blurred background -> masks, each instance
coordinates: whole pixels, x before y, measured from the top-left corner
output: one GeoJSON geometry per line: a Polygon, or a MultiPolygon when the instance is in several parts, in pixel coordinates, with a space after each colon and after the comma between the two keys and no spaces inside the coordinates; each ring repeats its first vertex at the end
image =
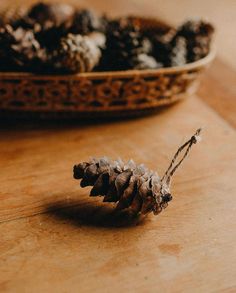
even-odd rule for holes
{"type": "MultiPolygon", "coordinates": [[[[52,0],[50,1],[41,1],[44,2],[62,2],[71,3],[79,6],[92,8],[98,11],[107,13],[110,15],[114,16],[126,14],[135,14],[158,17],[169,22],[170,23],[176,25],[189,18],[200,17],[205,18],[214,24],[217,30],[216,39],[216,43],[218,56],[222,58],[229,66],[236,68],[236,59],[234,55],[236,46],[236,0],[174,0],[118,0],[66,0],[52,0]]],[[[0,5],[2,7],[10,5],[32,4],[39,1],[31,0],[1,0],[0,5]]]]}

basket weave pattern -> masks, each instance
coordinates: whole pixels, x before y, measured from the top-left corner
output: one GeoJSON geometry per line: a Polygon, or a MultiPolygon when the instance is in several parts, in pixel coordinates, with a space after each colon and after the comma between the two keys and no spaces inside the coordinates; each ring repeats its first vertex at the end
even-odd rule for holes
{"type": "Polygon", "coordinates": [[[154,73],[144,74],[132,74],[124,76],[118,74],[103,75],[100,77],[94,78],[91,73],[87,77],[78,75],[70,76],[40,76],[30,75],[27,77],[23,75],[14,76],[5,74],[0,77],[0,108],[8,110],[33,111],[99,111],[131,109],[142,109],[169,104],[183,97],[184,94],[193,92],[196,86],[201,69],[195,69],[179,73],[159,74],[154,73]]]}

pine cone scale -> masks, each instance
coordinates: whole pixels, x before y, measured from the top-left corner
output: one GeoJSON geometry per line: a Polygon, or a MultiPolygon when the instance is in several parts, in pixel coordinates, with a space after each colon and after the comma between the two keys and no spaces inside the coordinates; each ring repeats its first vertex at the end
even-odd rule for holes
{"type": "Polygon", "coordinates": [[[131,204],[133,200],[135,195],[137,192],[137,180],[136,176],[131,176],[129,183],[129,184],[126,189],[125,189],[123,194],[121,196],[116,208],[117,210],[121,210],[129,207],[131,204]]]}
{"type": "Polygon", "coordinates": [[[89,165],[89,164],[85,162],[74,166],[73,170],[74,178],[77,179],[82,179],[84,175],[84,171],[89,165]]]}
{"type": "Polygon", "coordinates": [[[117,193],[117,195],[119,198],[119,200],[124,191],[128,186],[130,179],[132,175],[132,172],[130,171],[125,171],[118,175],[115,181],[115,185],[117,193]]]}
{"type": "Polygon", "coordinates": [[[139,193],[140,192],[137,192],[129,208],[128,208],[133,214],[137,214],[142,213],[142,208],[143,200],[139,193]]]}
{"type": "Polygon", "coordinates": [[[93,187],[90,192],[90,196],[101,196],[105,195],[108,191],[109,176],[108,172],[103,172],[98,178],[95,183],[93,187]]]}

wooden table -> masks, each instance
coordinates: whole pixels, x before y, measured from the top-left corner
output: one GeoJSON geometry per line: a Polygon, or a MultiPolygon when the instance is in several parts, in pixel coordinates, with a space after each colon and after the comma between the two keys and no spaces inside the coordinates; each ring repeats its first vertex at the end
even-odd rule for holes
{"type": "MultiPolygon", "coordinates": [[[[204,80],[197,96],[192,97],[154,116],[117,122],[58,125],[0,124],[0,157],[1,167],[0,176],[1,196],[0,215],[0,292],[203,292],[236,292],[236,182],[235,178],[236,168],[236,95],[235,90],[236,72],[217,59],[204,80]],[[90,156],[101,156],[105,154],[114,158],[121,157],[125,159],[131,158],[163,173],[173,153],[181,142],[195,131],[200,126],[204,128],[202,143],[196,146],[174,179],[172,192],[175,198],[163,213],[156,217],[151,215],[142,222],[121,227],[112,226],[110,214],[113,207],[109,204],[103,204],[100,199],[88,198],[88,189],[81,189],[76,181],[72,179],[72,164],[85,160],[90,156]]],[[[140,12],[147,11],[146,6],[142,1],[138,1],[140,12]]],[[[133,1],[122,8],[129,10],[133,1]]]]}

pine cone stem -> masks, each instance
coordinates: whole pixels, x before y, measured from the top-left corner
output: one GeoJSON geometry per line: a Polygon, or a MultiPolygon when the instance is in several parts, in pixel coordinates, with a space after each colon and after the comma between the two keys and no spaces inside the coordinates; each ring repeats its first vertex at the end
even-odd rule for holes
{"type": "Polygon", "coordinates": [[[167,170],[163,176],[161,180],[162,182],[167,181],[165,182],[169,185],[171,177],[172,177],[175,172],[181,164],[188,154],[193,144],[195,144],[199,141],[200,137],[201,129],[200,127],[193,136],[181,146],[179,147],[172,160],[167,170]],[[181,160],[173,167],[174,164],[176,160],[182,152],[186,147],[188,147],[187,148],[181,160]]]}

